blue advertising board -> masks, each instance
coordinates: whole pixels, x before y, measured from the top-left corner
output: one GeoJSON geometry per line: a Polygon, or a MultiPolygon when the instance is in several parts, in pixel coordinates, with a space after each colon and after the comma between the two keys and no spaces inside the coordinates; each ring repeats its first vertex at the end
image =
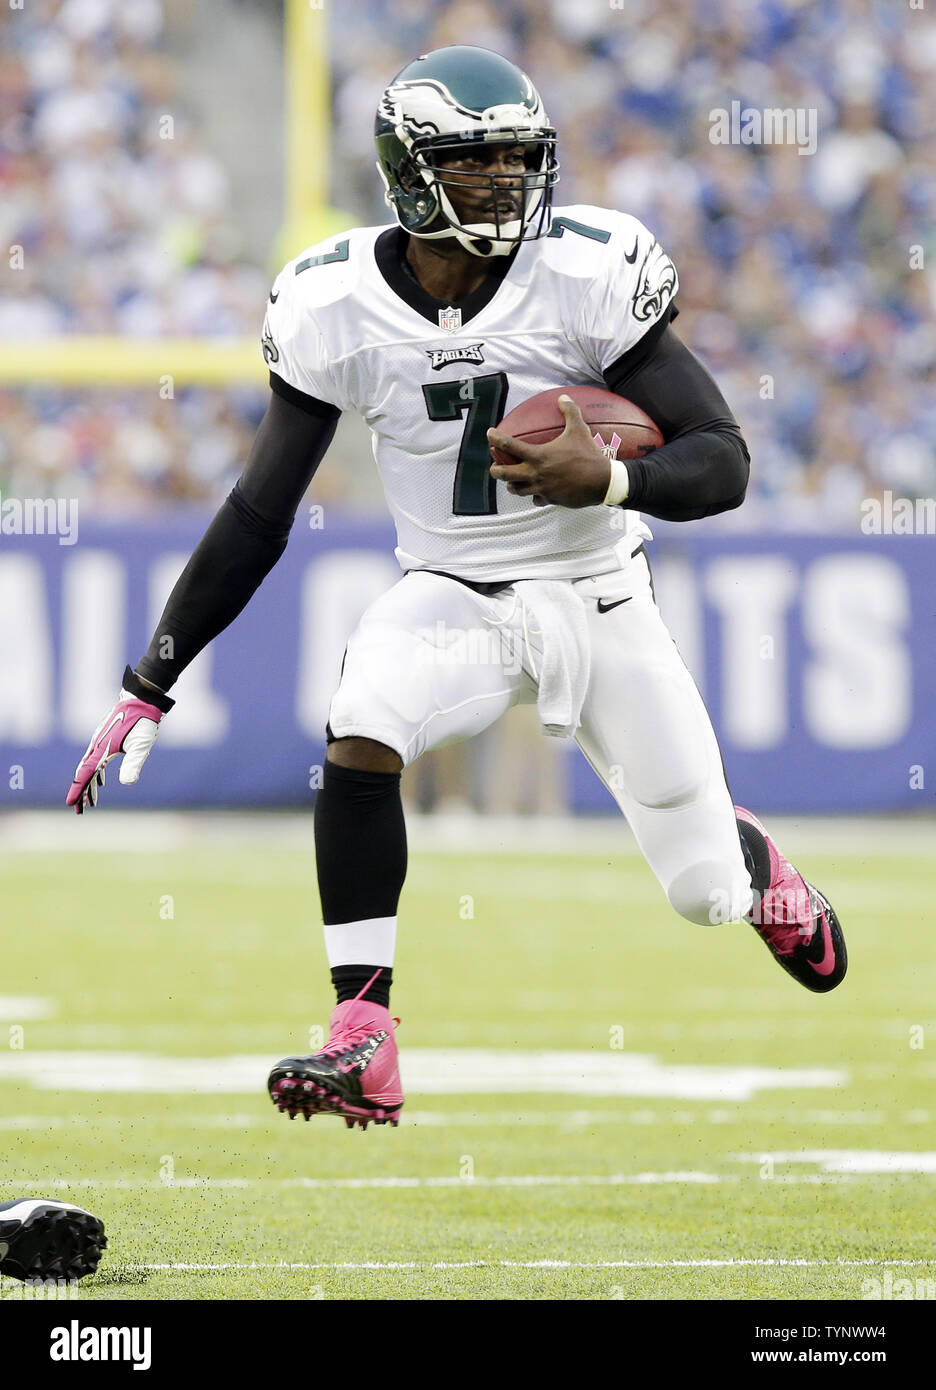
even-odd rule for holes
{"type": "MultiPolygon", "coordinates": [[[[655,525],[650,550],[660,605],[712,713],[735,799],[763,811],[822,812],[916,810],[931,804],[936,777],[936,564],[931,536],[844,536],[714,533],[703,525],[655,525]]],[[[323,730],[346,639],[366,605],[399,577],[391,523],[338,516],[314,508],[297,522],[286,553],[239,619],[194,662],[173,690],[178,702],[137,787],[120,791],[120,806],[310,805],[324,748],[323,730]]],[[[91,731],[112,702],[121,671],[144,652],[169,590],[206,525],[207,517],[183,512],[144,522],[82,524],[79,545],[68,535],[0,535],[0,808],[59,805],[91,731]]],[[[569,749],[569,800],[576,811],[612,810],[613,802],[579,754],[569,749]]]]}

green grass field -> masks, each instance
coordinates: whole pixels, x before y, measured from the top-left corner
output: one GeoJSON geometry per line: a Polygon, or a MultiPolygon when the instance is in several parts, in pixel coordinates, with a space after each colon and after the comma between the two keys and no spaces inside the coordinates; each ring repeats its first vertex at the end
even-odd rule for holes
{"type": "Polygon", "coordinates": [[[783,973],[748,926],[694,928],[672,914],[640,858],[414,854],[404,900],[394,998],[406,1085],[407,1048],[425,1069],[438,1049],[589,1053],[602,1076],[619,1064],[634,1077],[633,1094],[598,1094],[586,1058],[581,1093],[569,1092],[409,1093],[401,1127],[350,1131],[331,1117],[291,1123],[271,1106],[264,1089],[267,1066],[288,1052],[308,1050],[309,1028],[326,1025],[332,998],[322,952],[311,854],[235,846],[160,854],[0,854],[5,930],[0,1095],[4,1198],[41,1195],[76,1200],[105,1219],[110,1244],[98,1275],[81,1283],[81,1299],[493,1299],[860,1299],[868,1277],[936,1279],[932,1212],[936,958],[932,920],[936,865],[921,858],[806,858],[800,864],[836,903],[850,945],[851,973],[836,994],[813,997],[783,973]],[[803,1085],[776,1085],[778,1072],[807,1071],[803,1085]],[[766,1068],[773,1085],[743,1077],[744,1068],[766,1068]],[[226,1091],[197,1090],[225,1077],[226,1091]]]}

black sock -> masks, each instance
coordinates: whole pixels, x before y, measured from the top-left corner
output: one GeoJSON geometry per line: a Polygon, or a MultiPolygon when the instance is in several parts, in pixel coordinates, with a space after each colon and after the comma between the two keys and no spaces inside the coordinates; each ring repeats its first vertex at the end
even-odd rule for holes
{"type": "Polygon", "coordinates": [[[331,977],[337,993],[337,1002],[341,1003],[354,998],[360,994],[363,999],[388,1007],[392,977],[392,968],[360,964],[350,964],[331,968],[331,977]],[[370,986],[365,988],[372,979],[370,986]]]}
{"type": "MultiPolygon", "coordinates": [[[[326,761],[322,787],[317,793],[314,811],[314,831],[318,880],[325,924],[338,924],[395,916],[407,866],[406,832],[400,792],[400,773],[362,771],[326,761]]],[[[387,1004],[390,970],[385,970],[365,997],[387,1004]]],[[[356,993],[379,967],[350,965],[336,968],[342,971],[369,971],[348,995],[339,994],[339,1001],[356,993]]],[[[339,991],[345,984],[332,974],[339,991]]]]}

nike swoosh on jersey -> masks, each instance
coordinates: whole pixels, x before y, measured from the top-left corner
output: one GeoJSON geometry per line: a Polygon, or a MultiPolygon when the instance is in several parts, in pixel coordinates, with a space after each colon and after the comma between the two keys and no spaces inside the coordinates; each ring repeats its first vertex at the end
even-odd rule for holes
{"type": "Polygon", "coordinates": [[[279,295],[278,291],[275,295],[271,289],[269,297],[270,302],[275,304],[277,302],[279,295]]]}
{"type": "Polygon", "coordinates": [[[599,613],[605,613],[629,601],[632,596],[608,603],[600,599],[597,602],[597,608],[599,613]]]}
{"type": "Polygon", "coordinates": [[[638,253],[639,239],[636,239],[632,253],[628,255],[625,253],[624,259],[630,264],[634,264],[638,253]]]}

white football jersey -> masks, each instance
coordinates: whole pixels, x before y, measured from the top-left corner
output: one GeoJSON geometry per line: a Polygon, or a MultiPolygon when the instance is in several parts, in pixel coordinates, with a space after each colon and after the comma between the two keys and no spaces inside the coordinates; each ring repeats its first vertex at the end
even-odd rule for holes
{"type": "Polygon", "coordinates": [[[398,535],[397,558],[404,569],[437,569],[473,581],[583,577],[619,567],[615,550],[625,532],[640,526],[638,514],[600,505],[576,509],[536,504],[491,478],[487,431],[519,403],[547,389],[578,384],[604,385],[602,371],[635,345],[664,312],[677,290],[676,268],[647,228],[630,215],[591,206],[554,208],[549,235],[522,244],[511,263],[500,257],[479,290],[455,307],[428,295],[399,262],[405,235],[396,225],[354,229],[311,248],[286,265],[274,283],[263,331],[263,351],[271,370],[292,387],[341,409],[358,411],[373,432],[375,458],[398,535]]]}

